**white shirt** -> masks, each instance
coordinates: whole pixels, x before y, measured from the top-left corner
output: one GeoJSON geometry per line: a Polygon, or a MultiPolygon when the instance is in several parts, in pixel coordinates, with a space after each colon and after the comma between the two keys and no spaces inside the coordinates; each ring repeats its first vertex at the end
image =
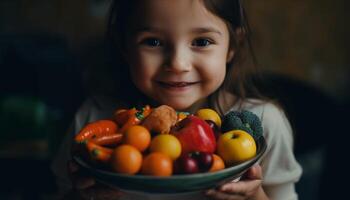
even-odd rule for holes
{"type": "MultiPolygon", "coordinates": [[[[297,200],[298,197],[295,191],[295,184],[300,178],[302,171],[301,167],[297,162],[293,153],[293,137],[290,124],[283,111],[278,107],[271,103],[262,103],[261,101],[251,99],[243,103],[240,109],[245,109],[253,112],[260,117],[264,130],[264,134],[267,144],[267,149],[264,155],[260,161],[264,178],[262,184],[265,191],[271,200],[297,200]]],[[[53,171],[56,176],[58,185],[63,193],[71,190],[71,183],[68,177],[67,170],[67,161],[71,159],[70,150],[72,139],[75,133],[79,131],[86,123],[102,119],[110,118],[116,108],[113,102],[107,99],[100,99],[96,100],[88,99],[80,108],[76,114],[71,132],[65,138],[57,155],[53,162],[52,167],[53,171]]],[[[132,194],[123,196],[122,199],[131,199],[135,200],[140,199],[162,199],[166,200],[177,199],[202,200],[207,198],[200,193],[180,195],[154,195],[148,196],[132,194]]],[[[239,110],[237,105],[229,110],[239,110]]]]}

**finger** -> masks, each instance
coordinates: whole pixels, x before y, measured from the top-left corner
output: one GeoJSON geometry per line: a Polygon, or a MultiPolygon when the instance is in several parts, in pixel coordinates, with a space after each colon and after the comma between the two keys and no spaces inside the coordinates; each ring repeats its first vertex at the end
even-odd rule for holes
{"type": "Polygon", "coordinates": [[[220,191],[212,189],[210,190],[208,190],[205,194],[210,198],[217,200],[244,200],[244,196],[243,196],[239,194],[230,194],[220,191]]]}
{"type": "Polygon", "coordinates": [[[223,185],[219,187],[219,191],[226,192],[224,193],[239,194],[244,196],[248,196],[250,195],[259,188],[262,182],[262,180],[258,179],[256,180],[245,180],[237,182],[231,182],[223,185]]]}
{"type": "Polygon", "coordinates": [[[244,175],[243,179],[249,179],[253,180],[256,179],[260,179],[264,178],[262,176],[262,170],[260,165],[253,165],[244,175]]]}

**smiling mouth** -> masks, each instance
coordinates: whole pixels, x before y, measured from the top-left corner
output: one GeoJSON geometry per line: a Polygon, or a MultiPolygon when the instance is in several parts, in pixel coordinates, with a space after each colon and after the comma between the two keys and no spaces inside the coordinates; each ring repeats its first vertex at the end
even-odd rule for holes
{"type": "Polygon", "coordinates": [[[198,82],[158,82],[162,85],[166,87],[181,88],[193,85],[197,83],[198,82]]]}

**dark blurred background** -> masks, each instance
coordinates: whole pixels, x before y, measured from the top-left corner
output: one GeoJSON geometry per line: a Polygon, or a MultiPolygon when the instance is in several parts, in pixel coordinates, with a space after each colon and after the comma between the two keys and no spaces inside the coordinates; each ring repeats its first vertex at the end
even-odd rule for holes
{"type": "MultiPolygon", "coordinates": [[[[0,165],[0,199],[47,199],[54,194],[56,189],[49,166],[59,144],[73,117],[74,113],[86,95],[84,71],[90,66],[104,64],[104,51],[103,38],[105,30],[105,17],[111,0],[0,0],[0,165]]],[[[349,166],[344,161],[347,156],[347,114],[349,110],[350,63],[349,28],[347,22],[350,18],[348,10],[349,3],[344,0],[328,1],[324,0],[282,1],[275,0],[265,1],[244,0],[253,34],[253,42],[259,63],[264,69],[265,82],[260,87],[267,95],[280,101],[290,119],[295,132],[295,152],[304,169],[304,173],[297,187],[301,200],[336,199],[343,196],[346,191],[345,185],[341,182],[349,178],[347,170],[349,166]]]]}

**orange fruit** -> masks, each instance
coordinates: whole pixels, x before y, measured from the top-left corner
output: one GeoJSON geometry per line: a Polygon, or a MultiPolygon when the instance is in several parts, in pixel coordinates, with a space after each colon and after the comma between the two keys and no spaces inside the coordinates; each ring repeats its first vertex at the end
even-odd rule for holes
{"type": "Polygon", "coordinates": [[[163,153],[167,155],[173,160],[175,160],[180,156],[181,152],[181,144],[179,140],[173,135],[169,134],[162,134],[155,136],[152,140],[150,146],[150,151],[153,152],[159,152],[163,153]]]}
{"type": "Polygon", "coordinates": [[[203,120],[210,120],[214,122],[220,129],[221,125],[221,119],[219,115],[215,110],[208,108],[202,108],[204,109],[199,109],[195,114],[195,115],[203,120]]]}
{"type": "Polygon", "coordinates": [[[112,152],[111,161],[111,166],[113,170],[119,173],[130,174],[135,174],[141,169],[142,163],[142,155],[140,151],[136,148],[130,145],[124,144],[115,148],[113,154],[112,152]]]}
{"type": "Polygon", "coordinates": [[[142,164],[141,173],[146,175],[159,176],[169,176],[172,174],[173,170],[173,165],[172,161],[169,156],[159,152],[152,152],[145,157],[142,164]]]}
{"type": "Polygon", "coordinates": [[[210,169],[209,168],[209,172],[212,172],[221,170],[225,168],[225,165],[223,159],[219,156],[215,154],[213,154],[213,163],[210,169]]]}
{"type": "Polygon", "coordinates": [[[147,149],[150,143],[151,139],[151,135],[149,131],[144,127],[139,125],[134,125],[126,129],[126,130],[123,135],[123,143],[131,145],[135,147],[140,151],[142,152],[147,149]]]}

